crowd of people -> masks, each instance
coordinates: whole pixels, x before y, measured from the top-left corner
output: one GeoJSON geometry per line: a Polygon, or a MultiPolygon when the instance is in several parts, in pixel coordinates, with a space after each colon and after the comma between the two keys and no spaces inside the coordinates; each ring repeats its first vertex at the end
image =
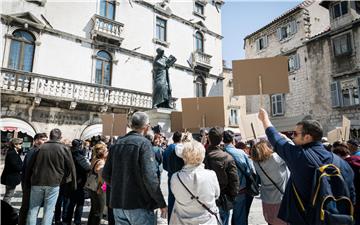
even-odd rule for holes
{"type": "Polygon", "coordinates": [[[296,123],[294,136],[290,138],[276,131],[265,110],[260,109],[259,118],[263,124],[267,138],[245,142],[238,140],[232,131],[216,127],[200,131],[201,136],[197,138],[188,132],[174,132],[168,141],[162,134],[151,129],[149,118],[145,112],[137,112],[132,115],[130,123],[132,131],[114,140],[104,137],[97,136],[85,141],[78,139],[70,141],[62,139],[62,132],[58,129],[51,130],[49,137],[44,133],[39,133],[34,136],[33,146],[22,161],[19,154],[23,139],[13,138],[5,157],[5,166],[0,180],[5,187],[5,192],[2,202],[2,224],[36,225],[40,207],[43,207],[42,225],[78,225],[82,223],[83,209],[86,198],[90,198],[91,206],[87,225],[100,225],[105,207],[108,224],[125,225],[156,225],[157,213],[171,224],[218,224],[247,225],[251,205],[255,196],[259,195],[262,202],[263,215],[267,223],[272,225],[301,224],[313,225],[322,224],[360,224],[360,154],[359,141],[352,139],[346,142],[324,143],[322,126],[316,121],[310,119],[296,123]],[[12,209],[11,200],[19,183],[22,189],[22,200],[19,214],[12,209]],[[168,197],[166,201],[160,187],[162,170],[167,170],[168,197]]]}

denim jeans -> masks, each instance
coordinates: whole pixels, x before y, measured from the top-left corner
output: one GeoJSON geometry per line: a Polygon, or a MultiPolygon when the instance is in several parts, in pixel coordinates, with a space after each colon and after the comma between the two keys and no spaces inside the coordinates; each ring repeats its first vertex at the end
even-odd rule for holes
{"type": "Polygon", "coordinates": [[[251,204],[253,199],[253,197],[245,193],[243,193],[237,195],[234,202],[233,203],[233,212],[231,224],[234,225],[247,225],[248,223],[248,216],[250,209],[251,204]]]}
{"type": "Polygon", "coordinates": [[[60,188],[59,193],[55,207],[55,209],[54,218],[55,222],[66,221],[67,215],[68,214],[67,212],[68,206],[70,202],[68,195],[65,190],[66,189],[64,185],[60,186],[60,188]]]}
{"type": "Polygon", "coordinates": [[[85,196],[84,189],[81,187],[79,187],[79,188],[71,193],[67,207],[66,214],[66,218],[62,220],[70,225],[74,214],[74,224],[76,225],[81,224],[81,219],[83,211],[83,208],[85,200],[85,196]],[[75,213],[74,211],[75,208],[75,213]]]}
{"type": "Polygon", "coordinates": [[[171,190],[170,185],[170,180],[168,180],[168,216],[167,220],[168,218],[168,223],[169,223],[172,211],[174,206],[175,200],[175,198],[171,190]]]}
{"type": "Polygon", "coordinates": [[[36,225],[37,218],[39,210],[41,206],[42,202],[44,202],[44,213],[41,225],[51,225],[53,220],[55,205],[58,197],[59,191],[59,186],[52,187],[50,186],[32,186],[31,189],[30,198],[29,213],[28,211],[27,225],[36,225]]]}
{"type": "Polygon", "coordinates": [[[222,222],[222,225],[228,225],[229,222],[230,210],[226,210],[221,207],[218,207],[219,209],[220,218],[222,222]]]}
{"type": "Polygon", "coordinates": [[[153,210],[141,209],[137,209],[127,210],[119,208],[115,208],[113,209],[114,213],[115,224],[118,225],[154,225],[155,223],[155,215],[153,210]]]}

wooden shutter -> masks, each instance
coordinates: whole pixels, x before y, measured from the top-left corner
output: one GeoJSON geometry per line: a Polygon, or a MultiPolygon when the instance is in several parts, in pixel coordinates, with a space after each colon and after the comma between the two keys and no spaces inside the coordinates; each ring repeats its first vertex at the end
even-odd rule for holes
{"type": "Polygon", "coordinates": [[[277,29],[277,36],[279,40],[282,40],[281,33],[281,27],[280,27],[278,28],[277,29]]]}
{"type": "Polygon", "coordinates": [[[260,39],[257,39],[256,42],[256,51],[259,51],[260,49],[260,39]]]}
{"type": "Polygon", "coordinates": [[[331,97],[332,107],[338,107],[340,106],[339,91],[339,83],[337,82],[332,82],[331,85],[331,97]]]}
{"type": "Polygon", "coordinates": [[[297,24],[296,20],[292,21],[290,23],[290,34],[295,34],[297,31],[297,24]]]}
{"type": "Polygon", "coordinates": [[[299,69],[300,67],[300,58],[299,54],[295,54],[295,69],[299,69]]]}

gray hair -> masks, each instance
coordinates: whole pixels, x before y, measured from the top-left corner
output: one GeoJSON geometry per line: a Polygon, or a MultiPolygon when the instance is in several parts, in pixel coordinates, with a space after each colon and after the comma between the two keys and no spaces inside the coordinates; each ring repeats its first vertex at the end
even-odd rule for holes
{"type": "Polygon", "coordinates": [[[149,117],[146,113],[142,112],[136,112],[132,115],[131,120],[131,128],[135,130],[136,130],[144,128],[148,123],[149,125],[149,117]]]}

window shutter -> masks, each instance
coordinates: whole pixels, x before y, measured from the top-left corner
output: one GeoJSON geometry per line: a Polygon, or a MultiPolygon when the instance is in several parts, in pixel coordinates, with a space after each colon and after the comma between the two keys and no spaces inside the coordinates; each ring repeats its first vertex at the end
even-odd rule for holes
{"type": "Polygon", "coordinates": [[[337,82],[332,82],[331,85],[331,95],[332,107],[338,107],[340,106],[339,95],[339,83],[337,82]]]}
{"type": "Polygon", "coordinates": [[[256,42],[256,51],[259,51],[260,49],[260,39],[257,39],[256,42]]]}
{"type": "Polygon", "coordinates": [[[281,27],[280,27],[278,28],[277,29],[277,36],[279,40],[282,40],[281,33],[281,27]]]}
{"type": "Polygon", "coordinates": [[[358,93],[360,99],[360,75],[357,79],[358,87],[358,93]]]}
{"type": "Polygon", "coordinates": [[[290,32],[291,34],[295,34],[297,31],[297,24],[296,20],[292,21],[290,23],[290,32]]]}
{"type": "Polygon", "coordinates": [[[296,54],[295,57],[295,67],[296,69],[300,69],[300,58],[299,54],[296,54]]]}
{"type": "Polygon", "coordinates": [[[265,35],[264,38],[264,47],[268,47],[268,35],[265,35]]]}

